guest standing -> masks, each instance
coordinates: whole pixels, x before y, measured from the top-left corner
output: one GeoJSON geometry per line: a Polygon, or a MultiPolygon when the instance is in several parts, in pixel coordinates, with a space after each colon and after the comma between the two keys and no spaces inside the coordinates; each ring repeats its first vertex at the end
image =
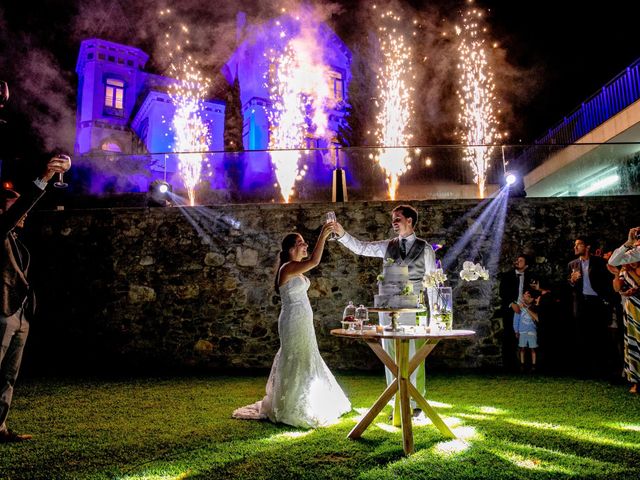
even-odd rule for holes
{"type": "Polygon", "coordinates": [[[640,238],[640,226],[630,229],[627,241],[622,246],[615,250],[609,259],[609,264],[615,267],[621,267],[619,275],[614,281],[614,289],[622,295],[624,314],[624,353],[625,367],[624,371],[627,379],[631,384],[630,393],[639,393],[640,373],[640,238]]]}
{"type": "Polygon", "coordinates": [[[48,162],[42,175],[33,182],[21,195],[12,190],[0,190],[0,234],[4,237],[3,246],[0,250],[0,264],[3,280],[1,288],[0,337],[0,443],[17,442],[31,439],[32,435],[16,433],[8,429],[6,423],[12,400],[14,388],[20,367],[23,353],[29,330],[29,320],[35,307],[35,295],[29,284],[28,277],[30,262],[29,252],[18,238],[16,230],[22,228],[28,213],[31,209],[44,194],[48,181],[57,173],[62,173],[68,170],[71,164],[69,157],[61,155],[53,158],[48,162]]]}
{"type": "Polygon", "coordinates": [[[515,335],[518,340],[520,368],[521,372],[525,371],[526,359],[526,351],[529,350],[531,358],[531,372],[535,372],[537,367],[537,351],[538,346],[537,335],[537,327],[538,317],[534,305],[537,292],[531,288],[526,288],[522,296],[522,300],[518,303],[512,302],[512,309],[514,312],[513,327],[515,335]]]}
{"type": "Polygon", "coordinates": [[[576,335],[576,350],[574,359],[579,373],[594,376],[604,376],[607,367],[606,350],[603,345],[607,338],[607,329],[611,319],[609,301],[612,294],[611,276],[606,267],[606,260],[591,254],[593,243],[589,237],[579,235],[574,242],[574,253],[579,257],[568,263],[569,273],[569,283],[572,289],[572,297],[573,329],[576,335]]]}
{"type": "Polygon", "coordinates": [[[524,290],[529,287],[533,280],[533,276],[530,269],[528,256],[524,254],[519,254],[513,262],[513,268],[506,272],[501,273],[499,287],[499,291],[501,299],[501,311],[503,323],[502,354],[503,367],[508,371],[515,370],[517,357],[516,353],[517,341],[515,336],[513,327],[514,313],[512,309],[512,303],[521,303],[524,290]]]}

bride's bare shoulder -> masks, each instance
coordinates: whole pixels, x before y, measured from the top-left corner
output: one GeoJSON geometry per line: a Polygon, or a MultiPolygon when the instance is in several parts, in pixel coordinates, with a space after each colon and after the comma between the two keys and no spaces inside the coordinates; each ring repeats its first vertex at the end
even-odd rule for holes
{"type": "Polygon", "coordinates": [[[293,278],[300,277],[305,278],[303,274],[297,272],[291,268],[292,264],[299,263],[299,262],[290,261],[282,265],[278,273],[278,284],[279,288],[283,287],[286,284],[290,282],[293,278]],[[290,268],[284,268],[288,266],[290,268]]]}

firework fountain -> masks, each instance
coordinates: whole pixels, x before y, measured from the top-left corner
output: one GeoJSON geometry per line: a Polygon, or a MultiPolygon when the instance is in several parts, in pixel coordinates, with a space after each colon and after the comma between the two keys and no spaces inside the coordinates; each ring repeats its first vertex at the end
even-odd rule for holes
{"type": "Polygon", "coordinates": [[[269,116],[271,128],[269,146],[271,159],[274,165],[277,181],[286,204],[294,193],[294,185],[306,172],[306,165],[301,168],[299,164],[301,148],[306,148],[305,141],[308,132],[317,137],[324,137],[328,135],[327,128],[328,121],[325,108],[329,106],[330,96],[328,82],[328,68],[322,60],[322,52],[317,45],[317,25],[302,20],[299,35],[289,40],[285,28],[281,32],[279,37],[287,42],[281,52],[275,49],[269,50],[270,74],[268,81],[271,105],[269,116]]]}
{"type": "MultiPolygon", "coordinates": [[[[176,109],[173,119],[173,126],[175,138],[173,150],[178,153],[180,175],[183,180],[191,207],[196,204],[195,190],[200,181],[203,162],[203,152],[209,151],[209,129],[202,117],[204,99],[210,86],[209,79],[203,76],[199,68],[198,61],[187,52],[189,41],[179,42],[166,33],[165,42],[171,62],[170,71],[176,82],[172,83],[169,90],[169,95],[176,109]]],[[[183,24],[180,28],[180,37],[188,37],[189,29],[183,24]]],[[[171,14],[169,9],[159,12],[162,16],[171,14]]]]}
{"type": "Polygon", "coordinates": [[[490,159],[494,148],[492,144],[501,138],[497,128],[498,123],[494,111],[495,96],[494,91],[493,72],[487,60],[487,43],[485,36],[487,29],[482,26],[483,12],[476,8],[472,8],[463,13],[462,26],[455,29],[460,40],[458,48],[459,58],[458,70],[460,71],[458,96],[460,100],[461,108],[459,118],[462,140],[466,146],[464,160],[470,164],[474,175],[474,183],[478,184],[479,197],[484,199],[485,191],[486,177],[490,159]]]}
{"type": "Polygon", "coordinates": [[[377,141],[383,148],[373,157],[385,173],[390,199],[395,199],[399,182],[399,177],[409,169],[411,160],[408,149],[403,147],[409,144],[412,136],[408,131],[409,121],[413,113],[413,101],[411,95],[414,89],[408,82],[414,78],[411,60],[412,52],[410,46],[406,44],[404,36],[400,31],[402,24],[402,17],[389,10],[380,13],[379,39],[383,62],[377,74],[377,84],[378,98],[376,105],[379,111],[376,121],[377,126],[375,134],[377,141]]]}

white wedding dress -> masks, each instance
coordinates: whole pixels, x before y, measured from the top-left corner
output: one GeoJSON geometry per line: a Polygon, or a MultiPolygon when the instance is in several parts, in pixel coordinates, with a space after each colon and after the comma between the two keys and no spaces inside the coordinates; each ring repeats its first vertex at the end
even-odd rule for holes
{"type": "Polygon", "coordinates": [[[341,415],[351,410],[351,404],[320,355],[313,324],[313,314],[307,294],[310,282],[303,274],[292,278],[280,288],[282,307],[278,323],[281,346],[275,357],[266,387],[266,395],[263,400],[249,406],[238,409],[232,414],[236,418],[267,418],[274,422],[278,422],[300,427],[317,427],[336,423],[341,415]]]}

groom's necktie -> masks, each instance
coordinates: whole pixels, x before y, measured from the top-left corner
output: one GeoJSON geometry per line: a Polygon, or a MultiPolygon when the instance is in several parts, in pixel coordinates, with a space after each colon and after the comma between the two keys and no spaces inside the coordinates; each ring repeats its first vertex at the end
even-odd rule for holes
{"type": "Polygon", "coordinates": [[[407,240],[408,239],[401,239],[400,246],[400,250],[401,258],[404,260],[407,254],[406,246],[407,240]]]}

